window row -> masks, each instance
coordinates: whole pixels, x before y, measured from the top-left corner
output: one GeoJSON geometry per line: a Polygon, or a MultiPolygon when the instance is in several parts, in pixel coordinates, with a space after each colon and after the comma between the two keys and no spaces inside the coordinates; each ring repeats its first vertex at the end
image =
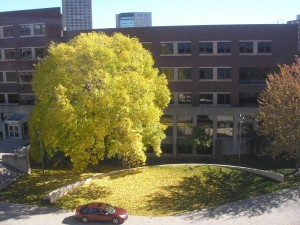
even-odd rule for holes
{"type": "Polygon", "coordinates": [[[30,70],[26,71],[0,71],[0,83],[29,83],[32,81],[33,73],[35,71],[30,70]]]}
{"type": "MultiPolygon", "coordinates": [[[[200,41],[198,47],[198,51],[199,55],[220,55],[218,54],[225,55],[231,55],[232,53],[233,46],[231,41],[200,41]]],[[[255,40],[250,40],[248,41],[239,41],[239,48],[238,50],[240,55],[249,54],[254,54],[252,55],[261,54],[272,54],[272,41],[268,40],[261,40],[263,41],[255,40]]],[[[190,41],[185,42],[160,42],[160,55],[191,55],[192,51],[192,45],[190,41]]],[[[149,42],[142,45],[144,45],[147,50],[149,50],[149,42]]]]}
{"type": "Polygon", "coordinates": [[[16,93],[0,93],[0,105],[3,104],[14,104],[29,105],[33,105],[36,99],[36,96],[32,94],[26,94],[20,95],[16,93]]]}
{"type": "MultiPolygon", "coordinates": [[[[177,128],[177,134],[180,138],[180,136],[187,136],[192,134],[192,127],[196,125],[196,126],[204,129],[209,136],[213,136],[214,131],[213,126],[214,120],[212,116],[208,115],[197,115],[197,120],[196,118],[195,124],[192,116],[184,115],[177,115],[177,123],[174,124],[172,115],[162,115],[161,122],[165,125],[167,125],[167,129],[165,131],[166,136],[173,136],[173,130],[175,125],[177,128]]],[[[234,117],[225,115],[218,115],[216,118],[216,127],[217,137],[233,137],[233,129],[234,117]]],[[[243,137],[251,137],[254,133],[255,125],[255,121],[253,115],[244,115],[243,117],[242,130],[241,130],[243,137]]],[[[239,128],[241,127],[237,126],[237,134],[241,133],[240,132],[239,128]]]]}
{"type": "MultiPolygon", "coordinates": [[[[192,93],[179,93],[173,92],[171,96],[170,106],[171,105],[186,105],[190,106],[193,104],[192,99],[196,97],[197,99],[197,104],[201,106],[206,106],[227,105],[231,105],[231,93],[227,93],[205,92],[200,92],[197,96],[193,96],[192,93]]],[[[253,107],[257,107],[258,106],[258,102],[257,101],[261,93],[257,92],[239,92],[239,106],[253,107]]]]}
{"type": "Polygon", "coordinates": [[[44,47],[25,47],[19,49],[19,54],[17,55],[16,49],[12,48],[10,48],[0,49],[0,61],[9,61],[18,59],[23,60],[38,60],[44,58],[46,54],[46,48],[44,47]]]}
{"type": "Polygon", "coordinates": [[[14,38],[15,36],[16,31],[18,30],[20,37],[39,36],[44,36],[45,34],[45,24],[43,23],[38,23],[34,24],[22,24],[17,27],[19,28],[14,28],[16,27],[12,25],[0,26],[0,39],[9,38],[14,38]]]}
{"type": "MultiPolygon", "coordinates": [[[[230,105],[231,103],[231,94],[229,93],[199,93],[198,97],[198,101],[199,105],[230,105]]],[[[170,104],[179,105],[192,105],[192,93],[172,93],[171,98],[170,104]]]]}

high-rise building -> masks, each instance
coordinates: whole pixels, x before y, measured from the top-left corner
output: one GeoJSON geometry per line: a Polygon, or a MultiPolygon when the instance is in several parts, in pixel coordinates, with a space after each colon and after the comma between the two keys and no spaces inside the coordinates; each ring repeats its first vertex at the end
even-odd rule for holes
{"type": "Polygon", "coordinates": [[[119,28],[138,27],[151,27],[152,25],[152,17],[151,12],[133,12],[129,13],[121,13],[116,15],[116,27],[119,28]]]}
{"type": "Polygon", "coordinates": [[[298,24],[298,51],[300,51],[300,15],[297,15],[297,19],[292,21],[289,21],[286,23],[291,24],[298,24]]]}
{"type": "Polygon", "coordinates": [[[91,0],[62,0],[62,18],[63,26],[64,30],[85,30],[92,29],[92,4],[91,0]]]}

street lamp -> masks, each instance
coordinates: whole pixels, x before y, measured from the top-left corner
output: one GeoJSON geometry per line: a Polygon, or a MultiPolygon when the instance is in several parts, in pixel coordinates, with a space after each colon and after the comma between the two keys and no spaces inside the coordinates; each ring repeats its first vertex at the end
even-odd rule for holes
{"type": "Polygon", "coordinates": [[[41,158],[42,170],[43,184],[45,190],[45,179],[44,166],[43,151],[42,146],[42,142],[40,136],[40,131],[41,130],[37,129],[37,136],[39,140],[40,150],[41,158]]]}
{"type": "Polygon", "coordinates": [[[240,164],[241,153],[241,149],[242,135],[242,125],[244,118],[240,112],[238,119],[239,125],[239,138],[238,153],[238,160],[240,164]]]}

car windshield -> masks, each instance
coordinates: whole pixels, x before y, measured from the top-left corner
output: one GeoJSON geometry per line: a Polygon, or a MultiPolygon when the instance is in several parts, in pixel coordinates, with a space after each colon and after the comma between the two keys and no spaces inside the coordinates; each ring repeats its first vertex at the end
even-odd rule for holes
{"type": "Polygon", "coordinates": [[[106,211],[111,214],[113,214],[115,210],[116,209],[112,206],[108,204],[107,204],[105,208],[105,212],[106,211]]]}

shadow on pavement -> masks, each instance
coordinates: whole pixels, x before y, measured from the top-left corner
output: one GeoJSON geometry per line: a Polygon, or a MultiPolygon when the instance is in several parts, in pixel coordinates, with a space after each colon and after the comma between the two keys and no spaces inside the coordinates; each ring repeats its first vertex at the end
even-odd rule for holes
{"type": "Polygon", "coordinates": [[[219,218],[225,216],[228,218],[236,218],[241,216],[246,217],[251,217],[258,216],[271,211],[272,209],[277,208],[285,202],[290,200],[294,201],[300,198],[300,187],[297,188],[285,190],[275,193],[273,193],[253,198],[238,201],[203,210],[185,213],[175,216],[179,216],[187,220],[204,220],[210,218],[219,218]]]}
{"type": "MultiPolygon", "coordinates": [[[[70,217],[66,217],[62,222],[62,224],[71,225],[82,225],[83,223],[84,222],[80,222],[82,221],[78,219],[73,216],[68,216],[70,217]]],[[[90,222],[89,220],[88,224],[91,225],[96,224],[100,225],[98,224],[103,225],[111,225],[111,223],[97,222],[90,222]]]]}

